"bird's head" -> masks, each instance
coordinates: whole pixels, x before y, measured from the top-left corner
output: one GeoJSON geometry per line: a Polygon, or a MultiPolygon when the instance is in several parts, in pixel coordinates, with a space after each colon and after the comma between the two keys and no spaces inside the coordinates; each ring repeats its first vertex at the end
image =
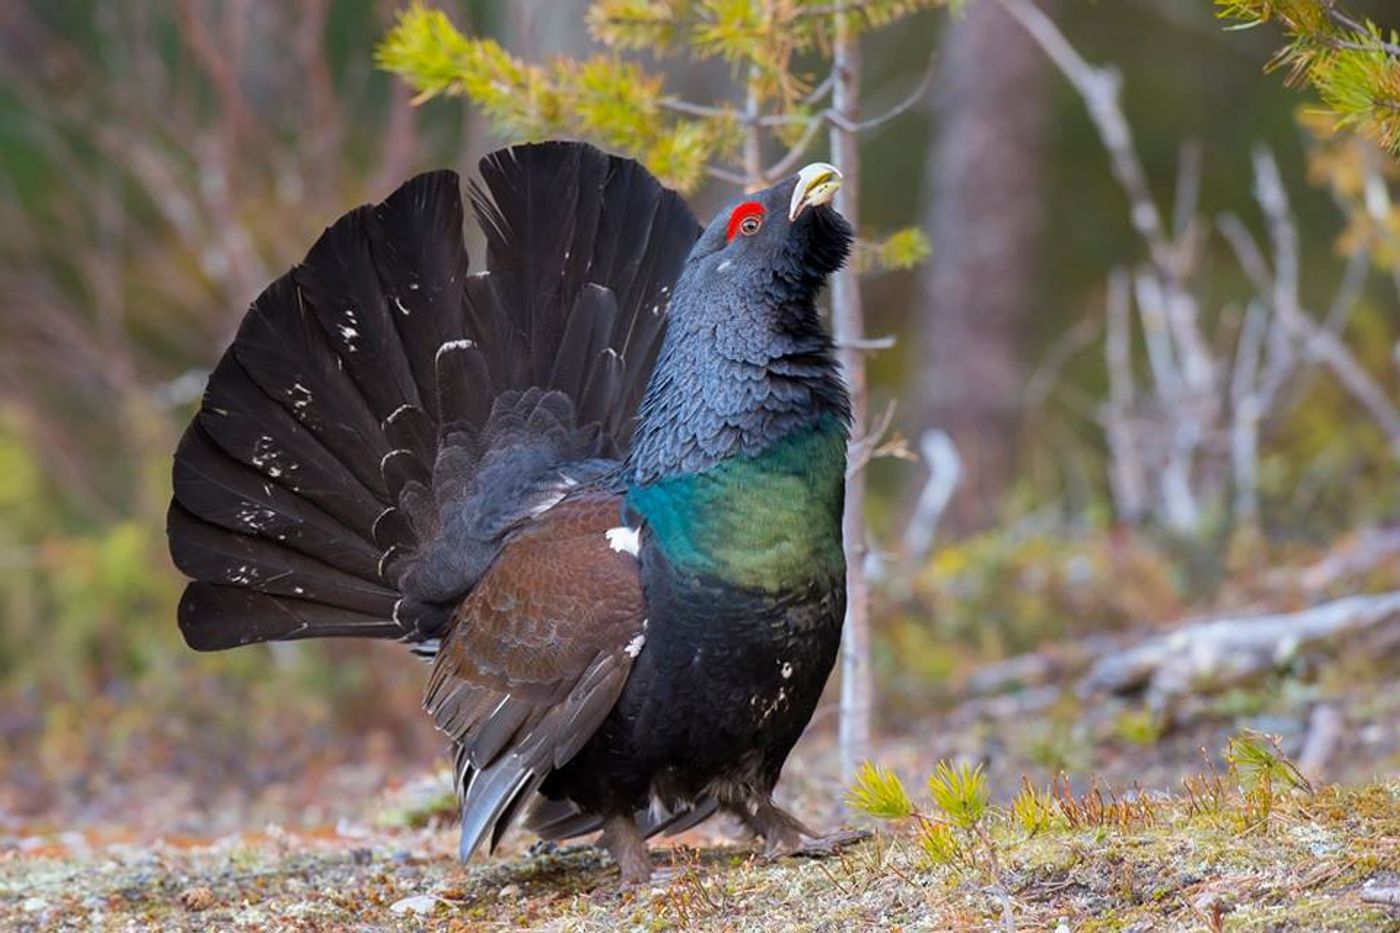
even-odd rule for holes
{"type": "Polygon", "coordinates": [[[770,187],[737,198],[720,210],[697,242],[690,255],[686,272],[712,283],[728,283],[723,290],[732,294],[752,290],[757,296],[772,293],[781,300],[811,300],[828,275],[840,268],[850,252],[853,233],[847,222],[830,204],[842,182],[842,174],[832,165],[815,162],[770,187]]]}
{"type": "Polygon", "coordinates": [[[844,428],[849,419],[849,402],[835,363],[831,338],[822,326],[815,300],[827,277],[847,260],[853,236],[849,223],[829,204],[841,183],[841,174],[831,165],[816,163],[768,188],[740,197],[721,210],[696,242],[672,291],[664,341],[639,411],[630,459],[632,482],[646,484],[668,475],[699,472],[734,454],[755,454],[792,431],[830,416],[844,428]]]}

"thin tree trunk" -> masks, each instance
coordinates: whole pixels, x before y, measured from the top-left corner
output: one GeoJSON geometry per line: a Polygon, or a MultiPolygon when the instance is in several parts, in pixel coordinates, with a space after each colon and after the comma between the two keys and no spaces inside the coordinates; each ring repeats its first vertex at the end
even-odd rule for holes
{"type": "MultiPolygon", "coordinates": [[[[873,700],[873,681],[868,589],[864,566],[867,549],[865,519],[865,474],[857,453],[853,470],[848,467],[843,521],[847,567],[847,606],[843,629],[839,729],[840,754],[843,778],[850,780],[860,762],[869,756],[873,700]]],[[[838,355],[851,394],[853,451],[864,441],[868,425],[864,350],[858,349],[864,330],[859,281],[853,266],[848,265],[832,278],[833,327],[838,355]]],[[[860,58],[857,35],[850,29],[846,14],[837,17],[834,63],[833,109],[852,126],[859,121],[860,58]]],[[[859,217],[859,156],[857,135],[833,125],[829,136],[832,158],[846,178],[836,197],[835,207],[854,224],[859,217]]]]}
{"type": "Polygon", "coordinates": [[[921,279],[922,305],[927,309],[921,329],[922,357],[927,370],[919,427],[949,432],[965,465],[965,481],[952,502],[951,517],[957,528],[975,528],[989,523],[1013,472],[1014,443],[1024,379],[1021,339],[1034,301],[1035,258],[1042,221],[1041,149],[1044,105],[1045,68],[1039,50],[998,4],[971,3],[964,18],[951,25],[944,40],[934,102],[938,133],[926,166],[927,215],[934,251],[921,279]]]}

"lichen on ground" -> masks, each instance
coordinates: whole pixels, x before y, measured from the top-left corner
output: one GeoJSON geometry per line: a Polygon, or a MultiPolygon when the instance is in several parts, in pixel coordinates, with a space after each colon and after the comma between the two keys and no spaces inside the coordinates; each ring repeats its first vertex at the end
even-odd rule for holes
{"type": "Polygon", "coordinates": [[[457,865],[448,828],[434,825],[419,829],[342,828],[337,832],[290,832],[274,828],[206,842],[109,843],[78,834],[30,838],[0,857],[0,927],[17,930],[204,929],[699,930],[994,929],[1100,931],[1141,930],[1375,930],[1400,929],[1400,915],[1361,899],[1366,886],[1400,885],[1400,782],[1279,794],[1266,825],[1242,824],[1236,802],[1215,813],[1188,795],[1154,795],[1140,820],[1104,818],[1027,833],[1008,818],[989,837],[997,853],[994,870],[977,858],[935,864],[914,835],[897,826],[831,859],[764,862],[753,844],[683,845],[665,850],[659,860],[669,876],[645,888],[620,892],[608,857],[589,845],[457,865]]]}

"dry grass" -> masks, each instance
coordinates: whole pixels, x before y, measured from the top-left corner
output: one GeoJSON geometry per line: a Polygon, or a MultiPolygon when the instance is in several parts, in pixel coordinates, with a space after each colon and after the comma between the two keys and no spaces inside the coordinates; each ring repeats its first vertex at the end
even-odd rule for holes
{"type": "Polygon", "coordinates": [[[30,839],[0,858],[0,927],[8,929],[288,929],[603,930],[990,929],[1012,922],[1017,930],[1055,930],[1061,921],[1074,931],[1143,929],[1354,930],[1400,929],[1400,916],[1360,899],[1364,884],[1400,884],[1400,782],[1277,794],[1267,825],[1244,825],[1237,795],[1210,809],[1188,794],[1154,799],[1150,819],[1126,818],[1094,793],[1065,797],[1078,817],[1030,834],[1008,819],[993,834],[998,853],[995,877],[960,864],[934,865],[914,838],[893,830],[827,861],[762,862],[753,846],[676,847],[664,855],[670,878],[644,890],[619,892],[607,858],[588,846],[457,866],[449,829],[361,830],[291,834],[278,830],[232,836],[208,843],[107,844],[82,835],[30,839]]]}

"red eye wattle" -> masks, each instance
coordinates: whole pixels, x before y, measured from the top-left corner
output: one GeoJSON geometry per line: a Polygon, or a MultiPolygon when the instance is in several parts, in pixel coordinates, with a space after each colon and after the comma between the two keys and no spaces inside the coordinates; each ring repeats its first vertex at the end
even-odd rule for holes
{"type": "Polygon", "coordinates": [[[736,206],[728,222],[727,233],[727,240],[732,241],[737,234],[750,235],[756,233],[761,225],[765,210],[759,202],[749,201],[736,206]]]}

